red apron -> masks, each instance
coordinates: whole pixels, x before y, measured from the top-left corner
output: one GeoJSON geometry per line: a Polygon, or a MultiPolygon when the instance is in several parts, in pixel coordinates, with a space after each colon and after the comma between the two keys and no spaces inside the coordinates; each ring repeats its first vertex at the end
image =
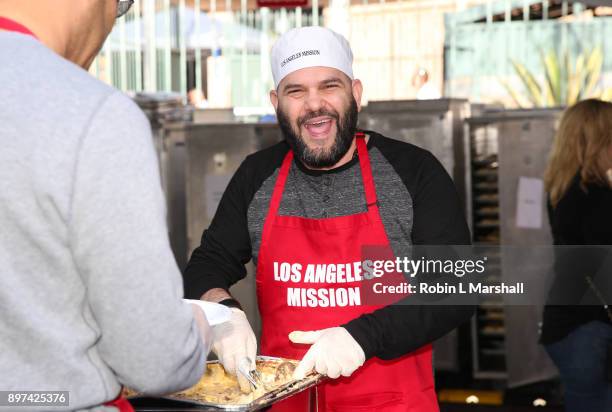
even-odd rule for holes
{"type": "MultiPolygon", "coordinates": [[[[359,287],[360,281],[346,282],[348,278],[345,272],[343,283],[328,283],[326,279],[309,277],[304,269],[310,264],[334,264],[339,265],[362,261],[362,247],[376,245],[391,248],[379,212],[367,148],[363,134],[357,134],[356,141],[368,212],[334,218],[312,219],[277,214],[293,157],[292,150],[287,153],[276,182],[263,230],[256,275],[258,304],[262,319],[261,353],[265,355],[301,359],[310,346],[291,343],[287,335],[294,330],[317,330],[337,326],[382,307],[382,305],[357,305],[356,295],[349,293],[359,287]],[[299,263],[298,274],[286,268],[299,263]],[[318,304],[312,304],[312,296],[323,297],[318,304]],[[280,270],[283,262],[285,271],[280,270]]],[[[427,345],[415,352],[392,361],[371,358],[348,378],[341,377],[318,386],[315,397],[304,393],[275,405],[274,411],[308,411],[310,398],[317,399],[318,410],[329,412],[357,411],[400,412],[439,412],[434,385],[431,346],[427,345]]]]}
{"type": "MultiPolygon", "coordinates": [[[[32,36],[32,37],[37,38],[28,28],[13,20],[0,16],[0,30],[11,31],[20,33],[32,36]]],[[[115,399],[104,404],[104,406],[115,407],[121,412],[135,412],[132,406],[127,399],[120,396],[115,399]]]]}

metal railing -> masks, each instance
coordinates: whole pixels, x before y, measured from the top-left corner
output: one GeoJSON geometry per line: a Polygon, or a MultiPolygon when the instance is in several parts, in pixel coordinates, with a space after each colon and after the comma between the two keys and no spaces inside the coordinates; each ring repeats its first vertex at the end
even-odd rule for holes
{"type": "Polygon", "coordinates": [[[170,92],[179,93],[186,99],[188,91],[192,89],[203,90],[212,107],[233,107],[252,108],[256,111],[269,106],[267,95],[273,84],[269,64],[269,49],[279,34],[293,27],[319,24],[319,9],[269,9],[247,10],[246,0],[241,0],[240,10],[231,10],[231,1],[227,1],[225,7],[228,11],[217,11],[216,1],[210,1],[208,12],[201,10],[202,0],[193,0],[193,7],[187,7],[184,0],[142,0],[136,2],[127,15],[117,21],[116,25],[90,69],[93,75],[125,92],[170,92]]]}

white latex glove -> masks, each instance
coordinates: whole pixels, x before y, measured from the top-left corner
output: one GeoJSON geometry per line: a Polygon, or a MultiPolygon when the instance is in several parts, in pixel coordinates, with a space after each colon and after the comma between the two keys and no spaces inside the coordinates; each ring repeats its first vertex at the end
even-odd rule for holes
{"type": "Polygon", "coordinates": [[[251,385],[241,374],[237,373],[237,364],[244,362],[245,357],[250,359],[250,368],[254,370],[257,350],[257,343],[255,335],[249,323],[245,314],[242,310],[235,308],[231,308],[232,313],[231,318],[228,322],[223,323],[213,326],[213,340],[212,351],[216,354],[227,373],[237,376],[240,387],[243,392],[247,393],[251,392],[251,385]]]}
{"type": "Polygon", "coordinates": [[[210,351],[212,339],[212,329],[204,312],[198,305],[190,304],[197,325],[204,348],[207,356],[210,351]]]}
{"type": "Polygon", "coordinates": [[[344,327],[334,327],[326,329],[306,332],[300,331],[294,331],[289,334],[289,338],[293,343],[308,344],[312,344],[312,346],[305,355],[297,367],[294,373],[294,379],[301,379],[314,368],[319,373],[334,379],[341,375],[347,377],[349,376],[365,362],[365,354],[362,348],[354,339],[344,327]]]}

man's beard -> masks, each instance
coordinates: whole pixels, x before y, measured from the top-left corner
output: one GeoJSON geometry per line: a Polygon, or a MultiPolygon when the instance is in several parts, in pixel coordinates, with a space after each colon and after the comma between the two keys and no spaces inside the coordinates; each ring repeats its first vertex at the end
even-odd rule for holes
{"type": "Polygon", "coordinates": [[[358,108],[355,100],[351,97],[349,106],[341,118],[337,112],[323,109],[309,113],[303,117],[297,119],[297,127],[299,131],[304,123],[311,119],[321,116],[328,116],[335,119],[337,127],[336,135],[332,146],[328,149],[314,150],[310,149],[304,141],[301,135],[296,133],[292,126],[290,121],[285,113],[279,107],[277,111],[277,116],[278,122],[284,137],[292,149],[296,158],[305,165],[311,168],[327,168],[336,164],[347,152],[351,146],[356,129],[358,117],[358,108]]]}

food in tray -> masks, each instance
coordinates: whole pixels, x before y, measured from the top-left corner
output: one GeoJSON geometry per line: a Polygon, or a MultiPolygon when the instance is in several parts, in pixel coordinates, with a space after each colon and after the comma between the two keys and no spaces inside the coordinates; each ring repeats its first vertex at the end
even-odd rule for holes
{"type": "MultiPolygon", "coordinates": [[[[206,371],[198,383],[186,390],[170,395],[169,397],[213,404],[247,404],[275,389],[291,381],[293,373],[297,365],[297,361],[283,360],[264,360],[258,359],[256,363],[257,370],[261,375],[263,385],[259,385],[257,389],[247,394],[241,391],[236,377],[226,373],[221,364],[217,363],[208,363],[206,371]]],[[[126,396],[135,395],[128,390],[126,396]]]]}
{"type": "Polygon", "coordinates": [[[257,360],[257,369],[261,375],[263,385],[259,385],[257,389],[247,395],[240,390],[236,377],[225,373],[222,365],[215,363],[207,365],[207,370],[199,382],[192,387],[175,395],[176,397],[183,398],[211,403],[226,404],[247,404],[260,397],[266,393],[290,381],[296,364],[292,362],[263,361],[257,360]]]}

